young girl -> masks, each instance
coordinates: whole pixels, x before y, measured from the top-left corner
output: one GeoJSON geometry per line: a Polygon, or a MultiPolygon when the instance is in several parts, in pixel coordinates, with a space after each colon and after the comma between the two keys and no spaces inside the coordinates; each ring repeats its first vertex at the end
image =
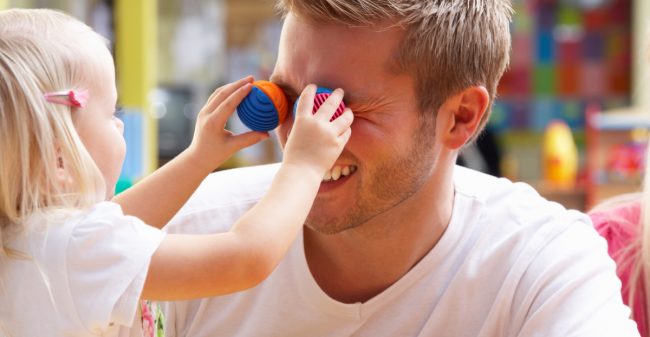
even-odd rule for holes
{"type": "Polygon", "coordinates": [[[0,248],[0,336],[152,336],[157,327],[152,324],[150,308],[139,300],[179,300],[230,293],[255,286],[273,271],[302,225],[319,187],[323,175],[336,160],[350,136],[351,111],[329,122],[344,94],[337,89],[317,113],[311,115],[315,86],[307,86],[298,104],[294,126],[285,149],[284,159],[270,189],[262,200],[234,224],[230,232],[210,235],[165,235],[158,229],[168,221],[209,173],[236,151],[267,137],[266,133],[249,133],[235,136],[223,129],[227,119],[250,89],[252,78],[247,78],[224,86],[215,91],[199,114],[193,141],[187,150],[142,182],[109,201],[124,158],[125,150],[121,121],[114,116],[116,94],[113,61],[104,40],[82,23],[66,15],[48,10],[7,10],[0,13],[0,248]]]}
{"type": "Polygon", "coordinates": [[[636,322],[641,336],[650,337],[650,332],[648,324],[650,320],[648,306],[650,299],[647,289],[650,289],[650,156],[646,156],[646,165],[644,181],[644,190],[639,193],[634,193],[617,196],[603,202],[590,211],[589,214],[596,229],[607,241],[609,254],[615,261],[617,265],[617,273],[622,282],[622,294],[624,302],[631,308],[633,318],[636,322]]]}

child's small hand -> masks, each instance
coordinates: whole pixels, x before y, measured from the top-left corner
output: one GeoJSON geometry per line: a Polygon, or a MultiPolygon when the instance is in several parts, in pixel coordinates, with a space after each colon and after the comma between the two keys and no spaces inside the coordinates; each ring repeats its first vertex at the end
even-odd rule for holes
{"type": "Polygon", "coordinates": [[[319,176],[323,176],[328,169],[332,166],[340,154],[351,135],[351,125],[353,121],[353,115],[350,109],[346,108],[343,114],[330,123],[331,118],[336,111],[343,98],[343,93],[342,89],[336,89],[320,107],[316,113],[312,115],[313,102],[316,91],[316,85],[308,85],[300,95],[295,114],[295,119],[284,150],[284,163],[298,164],[314,170],[319,176]]]}
{"type": "Polygon", "coordinates": [[[249,93],[252,87],[253,78],[250,76],[223,86],[215,90],[199,113],[192,142],[188,150],[195,162],[208,172],[214,170],[236,152],[269,137],[267,132],[252,131],[237,135],[225,129],[226,123],[244,97],[249,93]]]}

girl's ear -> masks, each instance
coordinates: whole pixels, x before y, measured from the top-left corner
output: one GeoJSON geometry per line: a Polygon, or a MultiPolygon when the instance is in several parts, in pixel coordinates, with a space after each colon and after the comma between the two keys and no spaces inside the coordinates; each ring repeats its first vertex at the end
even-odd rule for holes
{"type": "Polygon", "coordinates": [[[443,103],[442,108],[439,112],[438,122],[442,122],[443,142],[449,149],[458,149],[467,143],[478,130],[480,123],[489,103],[489,95],[486,88],[482,86],[475,86],[466,88],[443,103]]]}

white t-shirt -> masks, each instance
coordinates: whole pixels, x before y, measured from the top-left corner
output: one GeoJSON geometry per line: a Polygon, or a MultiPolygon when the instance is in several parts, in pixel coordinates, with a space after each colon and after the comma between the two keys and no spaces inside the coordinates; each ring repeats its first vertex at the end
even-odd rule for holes
{"type": "Polygon", "coordinates": [[[109,202],[101,202],[85,212],[79,212],[65,222],[51,223],[33,218],[29,220],[26,231],[12,239],[8,245],[15,250],[27,255],[29,259],[6,259],[4,264],[0,264],[0,336],[24,337],[43,336],[142,336],[142,327],[136,314],[150,259],[164,237],[164,232],[145,224],[137,218],[124,215],[119,205],[109,202]]]}
{"type": "MultiPolygon", "coordinates": [[[[307,267],[301,234],[286,257],[268,279],[253,289],[227,296],[166,304],[167,336],[213,336],[257,337],[262,336],[307,336],[314,337],[337,336],[407,337],[414,336],[492,337],[557,336],[607,336],[616,337],[639,336],[635,323],[628,318],[631,311],[623,304],[613,261],[608,257],[606,243],[594,230],[588,217],[542,198],[528,185],[497,178],[456,166],[454,177],[455,191],[453,212],[449,226],[435,247],[415,266],[391,287],[364,303],[345,304],[328,297],[318,286],[307,267]]],[[[263,195],[277,167],[273,165],[222,172],[211,175],[166,230],[170,232],[202,233],[225,230],[263,195]]]]}

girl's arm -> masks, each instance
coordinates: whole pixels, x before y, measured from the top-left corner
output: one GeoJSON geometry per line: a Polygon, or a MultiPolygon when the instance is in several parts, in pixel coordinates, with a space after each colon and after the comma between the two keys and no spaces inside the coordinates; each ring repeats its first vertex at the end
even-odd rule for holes
{"type": "Polygon", "coordinates": [[[178,300],[226,294],[253,287],[265,279],[279,263],[304,222],[312,203],[322,177],[292,165],[281,165],[268,193],[250,210],[236,222],[230,232],[208,235],[184,235],[168,234],[152,258],[144,288],[141,298],[161,300],[178,300]]]}
{"type": "Polygon", "coordinates": [[[194,138],[191,145],[179,155],[168,163],[125,191],[114,197],[112,201],[120,204],[125,214],[136,216],[148,224],[161,229],[179,210],[209,173],[213,171],[233,154],[243,148],[254,144],[269,137],[266,132],[250,132],[239,135],[234,135],[225,129],[225,124],[243,98],[250,92],[252,79],[248,77],[221,87],[214,92],[198,115],[194,138]]]}
{"type": "Polygon", "coordinates": [[[342,99],[343,92],[337,89],[316,114],[311,115],[315,86],[307,86],[299,102],[294,125],[285,148],[284,159],[268,191],[260,201],[237,221],[229,232],[209,235],[168,235],[154,254],[152,258],[141,298],[156,300],[174,300],[187,299],[225,294],[253,287],[265,279],[279,263],[304,223],[316,195],[325,171],[331,167],[350,137],[353,117],[349,109],[330,124],[330,119],[342,99]]]}

